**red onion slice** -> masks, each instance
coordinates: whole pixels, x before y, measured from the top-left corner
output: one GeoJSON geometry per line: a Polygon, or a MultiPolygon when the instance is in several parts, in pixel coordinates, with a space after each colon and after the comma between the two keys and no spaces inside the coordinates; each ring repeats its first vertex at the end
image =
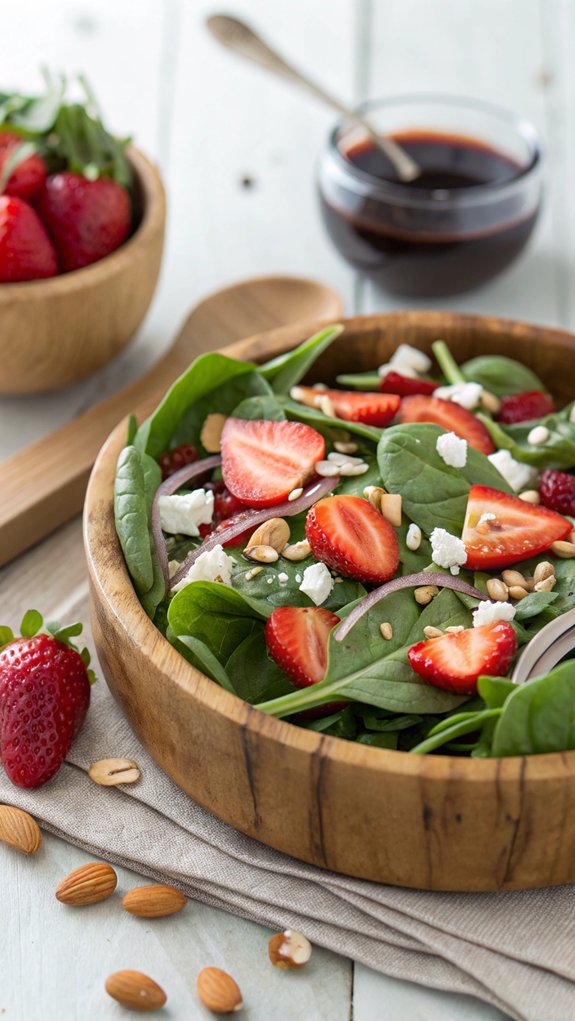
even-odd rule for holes
{"type": "Polygon", "coordinates": [[[186,465],[171,475],[160,484],[154,496],[151,514],[151,529],[154,546],[167,587],[169,583],[168,557],[166,545],[161,527],[159,500],[162,495],[172,495],[187,482],[198,476],[214,469],[221,464],[221,457],[217,455],[186,465]]]}
{"type": "Polygon", "coordinates": [[[172,586],[176,585],[187,573],[200,555],[211,550],[217,545],[235,537],[245,531],[255,527],[273,517],[286,517],[293,516],[307,509],[334,489],[340,482],[339,476],[317,478],[304,489],[300,497],[291,501],[285,501],[270,507],[243,511],[228,520],[224,529],[211,533],[200,546],[190,552],[170,581],[172,586]]]}
{"type": "Polygon", "coordinates": [[[358,603],[338,628],[334,635],[335,641],[342,641],[361,617],[385,597],[401,589],[429,585],[434,585],[438,587],[449,588],[477,599],[482,600],[486,598],[485,593],[454,576],[437,572],[425,572],[425,571],[396,578],[373,590],[358,603]]]}

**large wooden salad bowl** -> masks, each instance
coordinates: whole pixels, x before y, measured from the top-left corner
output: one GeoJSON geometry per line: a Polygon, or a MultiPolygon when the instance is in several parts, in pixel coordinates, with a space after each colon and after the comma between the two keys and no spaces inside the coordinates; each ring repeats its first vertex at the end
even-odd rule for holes
{"type": "MultiPolygon", "coordinates": [[[[419,756],[373,748],[320,734],[265,716],[192,668],[172,647],[148,619],[133,590],[115,534],[112,501],[114,470],[125,436],[125,422],[112,433],[94,468],[86,500],[85,537],[91,584],[95,641],[104,675],[136,734],[160,766],[195,800],[235,828],[275,848],[323,868],[386,883],[437,890],[485,891],[561,884],[575,881],[575,753],[479,760],[442,756],[419,756]]],[[[339,372],[373,370],[403,341],[427,350],[438,337],[444,338],[459,361],[489,352],[513,356],[534,369],[560,402],[573,398],[574,336],[565,332],[485,317],[419,312],[348,319],[345,331],[314,366],[313,377],[325,380],[339,372]]],[[[305,339],[301,327],[286,327],[227,349],[233,356],[262,361],[305,339]]]]}

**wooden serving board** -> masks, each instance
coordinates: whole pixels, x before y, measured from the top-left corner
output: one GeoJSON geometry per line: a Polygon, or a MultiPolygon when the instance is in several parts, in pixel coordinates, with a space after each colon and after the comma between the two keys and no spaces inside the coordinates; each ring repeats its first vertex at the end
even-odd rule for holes
{"type": "Polygon", "coordinates": [[[50,435],[29,446],[0,466],[0,565],[8,562],[81,512],[88,477],[99,449],[119,420],[131,412],[143,417],[160,399],[167,388],[197,355],[224,347],[249,336],[300,322],[310,324],[310,333],[314,322],[341,316],[342,304],[339,295],[325,285],[306,278],[277,276],[252,279],[215,292],[193,309],[186,319],[173,345],[146,374],[50,435]]]}

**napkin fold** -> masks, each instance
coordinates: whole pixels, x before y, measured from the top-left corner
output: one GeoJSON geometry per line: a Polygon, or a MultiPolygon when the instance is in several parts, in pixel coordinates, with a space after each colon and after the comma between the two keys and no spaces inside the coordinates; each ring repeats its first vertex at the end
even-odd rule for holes
{"type": "Polygon", "coordinates": [[[153,879],[173,883],[192,898],[277,929],[289,927],[304,931],[311,941],[393,976],[439,989],[470,994],[491,1003],[518,1021],[568,1021],[575,1016],[575,888],[569,887],[491,894],[433,893],[380,885],[324,871],[274,851],[234,830],[197,805],[164,774],[139,744],[103,682],[93,688],[92,704],[85,727],[58,776],[39,792],[15,789],[0,770],[0,801],[28,810],[49,831],[99,857],[134,870],[153,879]],[[133,758],[141,768],[141,781],[121,788],[103,788],[88,780],[87,769],[95,760],[113,756],[133,758]]]}

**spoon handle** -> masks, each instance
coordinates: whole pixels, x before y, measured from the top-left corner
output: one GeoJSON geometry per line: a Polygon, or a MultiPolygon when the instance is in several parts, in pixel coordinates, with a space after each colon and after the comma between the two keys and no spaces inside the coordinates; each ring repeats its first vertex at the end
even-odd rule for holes
{"type": "Polygon", "coordinates": [[[271,72],[305,89],[345,118],[363,127],[374,142],[385,154],[395,168],[400,179],[404,181],[411,181],[420,175],[420,168],[404,149],[378,132],[369,120],[343,103],[289,63],[246,24],[235,18],[225,15],[212,15],[207,20],[207,26],[212,35],[224,46],[271,72]]]}

